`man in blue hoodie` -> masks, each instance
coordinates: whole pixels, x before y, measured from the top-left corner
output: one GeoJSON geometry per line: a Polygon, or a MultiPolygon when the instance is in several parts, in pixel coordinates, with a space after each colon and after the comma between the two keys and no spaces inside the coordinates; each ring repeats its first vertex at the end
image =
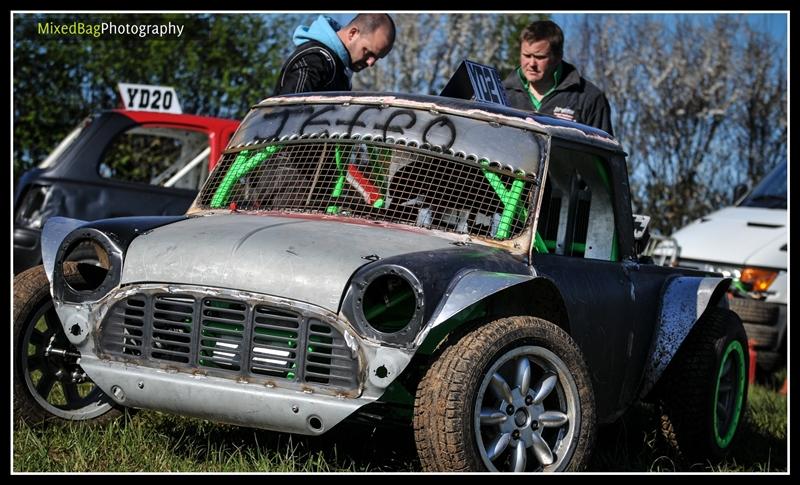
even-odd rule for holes
{"type": "Polygon", "coordinates": [[[320,15],[309,27],[301,26],[295,30],[293,41],[297,48],[283,65],[274,91],[274,95],[304,92],[327,91],[351,91],[351,75],[373,65],[377,60],[386,56],[392,48],[395,38],[395,24],[388,14],[359,14],[343,27],[330,18],[320,15]]]}

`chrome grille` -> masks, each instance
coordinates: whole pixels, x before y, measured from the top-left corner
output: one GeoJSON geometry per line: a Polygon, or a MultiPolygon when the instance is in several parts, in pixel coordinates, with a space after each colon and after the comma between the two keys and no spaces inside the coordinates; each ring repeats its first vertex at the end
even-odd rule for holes
{"type": "Polygon", "coordinates": [[[116,359],[135,362],[141,365],[159,367],[166,365],[219,376],[265,383],[277,379],[291,382],[354,389],[358,384],[358,359],[351,354],[340,332],[324,321],[312,314],[246,300],[152,292],[135,294],[115,303],[100,327],[100,353],[116,359]]]}
{"type": "Polygon", "coordinates": [[[366,140],[338,139],[318,139],[277,142],[226,154],[209,178],[198,199],[198,207],[206,209],[233,208],[246,211],[271,210],[327,214],[407,224],[428,228],[504,240],[518,236],[529,221],[535,176],[521,172],[515,173],[496,163],[411,147],[366,140]]]}

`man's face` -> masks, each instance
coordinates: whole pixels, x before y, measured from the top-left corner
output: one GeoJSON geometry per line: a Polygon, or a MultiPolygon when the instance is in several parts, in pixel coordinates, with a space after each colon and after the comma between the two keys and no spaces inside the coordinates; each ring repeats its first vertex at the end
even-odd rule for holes
{"type": "Polygon", "coordinates": [[[345,44],[351,59],[351,67],[354,72],[358,72],[375,64],[376,61],[386,56],[391,49],[388,27],[381,27],[369,34],[364,34],[357,28],[353,27],[347,33],[347,41],[345,44]]]}
{"type": "Polygon", "coordinates": [[[520,56],[520,63],[522,72],[526,79],[531,83],[537,83],[543,79],[550,80],[561,59],[552,52],[549,41],[545,40],[540,40],[532,42],[523,41],[521,45],[520,56]]]}

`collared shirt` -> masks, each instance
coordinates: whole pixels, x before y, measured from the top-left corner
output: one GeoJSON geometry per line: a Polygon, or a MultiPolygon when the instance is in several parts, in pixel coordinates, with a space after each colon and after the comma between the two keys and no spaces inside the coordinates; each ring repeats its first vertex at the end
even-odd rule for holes
{"type": "MultiPolygon", "coordinates": [[[[541,108],[542,101],[537,99],[530,91],[529,86],[529,82],[523,74],[520,66],[516,70],[523,87],[528,94],[535,110],[539,111],[541,108]]],[[[543,101],[548,95],[554,91],[559,84],[562,72],[562,65],[560,62],[553,74],[554,79],[554,83],[548,91],[541,96],[543,101]]]]}
{"type": "Polygon", "coordinates": [[[553,87],[538,101],[528,89],[527,81],[519,68],[509,73],[502,83],[510,106],[517,109],[551,115],[566,120],[574,121],[599,128],[613,135],[610,117],[610,107],[608,101],[602,91],[593,84],[582,77],[574,66],[562,60],[560,64],[561,71],[556,79],[553,87]]]}

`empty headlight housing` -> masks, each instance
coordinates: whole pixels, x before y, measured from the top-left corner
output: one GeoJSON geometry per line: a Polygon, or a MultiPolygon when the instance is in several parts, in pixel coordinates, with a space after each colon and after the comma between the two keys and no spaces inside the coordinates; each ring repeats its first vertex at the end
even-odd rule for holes
{"type": "Polygon", "coordinates": [[[103,297],[114,287],[118,284],[121,275],[122,253],[117,244],[104,233],[94,228],[79,228],[68,235],[62,242],[56,258],[56,263],[54,269],[54,291],[56,298],[64,301],[75,302],[96,301],[103,297]],[[65,279],[64,274],[70,274],[72,265],[77,267],[78,275],[65,279]]]}
{"type": "Polygon", "coordinates": [[[419,330],[424,312],[424,302],[422,285],[413,273],[401,266],[389,264],[377,266],[355,276],[349,297],[352,316],[356,323],[366,336],[376,338],[389,343],[406,343],[414,338],[419,330]]]}

